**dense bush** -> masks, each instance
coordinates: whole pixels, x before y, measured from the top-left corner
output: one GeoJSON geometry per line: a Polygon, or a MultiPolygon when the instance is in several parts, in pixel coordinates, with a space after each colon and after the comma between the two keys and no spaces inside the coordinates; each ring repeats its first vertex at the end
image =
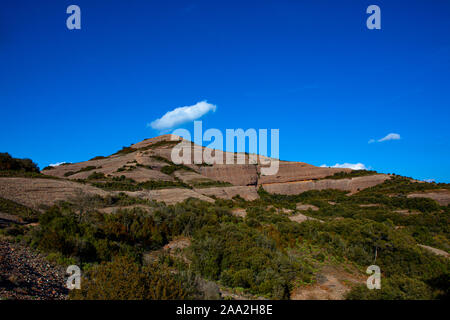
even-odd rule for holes
{"type": "Polygon", "coordinates": [[[112,240],[113,236],[108,237],[104,232],[104,228],[108,229],[108,224],[103,221],[103,216],[98,214],[92,214],[88,217],[84,217],[68,209],[64,209],[57,207],[52,207],[39,218],[40,225],[32,233],[29,240],[31,245],[45,252],[56,252],[61,254],[66,257],[71,257],[77,259],[80,263],[108,260],[114,256],[120,254],[127,254],[138,258],[142,252],[141,248],[131,246],[127,244],[112,240]]]}
{"type": "Polygon", "coordinates": [[[207,278],[214,280],[219,280],[225,285],[231,287],[240,287],[248,290],[253,293],[279,299],[288,298],[293,279],[302,277],[302,270],[299,263],[281,251],[277,246],[276,242],[265,234],[243,224],[221,224],[216,226],[206,226],[196,233],[192,247],[192,261],[194,269],[207,278]]]}
{"type": "Polygon", "coordinates": [[[173,274],[166,267],[156,264],[143,267],[128,257],[116,257],[110,262],[105,262],[93,267],[85,273],[82,279],[81,290],[73,290],[71,293],[71,299],[104,300],[163,300],[184,299],[189,297],[180,278],[173,274]]]}
{"type": "Polygon", "coordinates": [[[11,157],[11,155],[7,153],[0,153],[0,171],[17,171],[32,172],[39,173],[39,169],[37,165],[30,159],[19,159],[11,157]]]}
{"type": "Polygon", "coordinates": [[[432,299],[436,296],[427,284],[420,280],[403,276],[395,275],[387,279],[381,278],[381,290],[368,290],[364,284],[356,287],[347,295],[347,299],[354,300],[417,300],[432,299]]]}
{"type": "MultiPolygon", "coordinates": [[[[353,195],[337,190],[310,191],[297,195],[278,195],[259,190],[260,198],[254,201],[246,201],[238,195],[231,200],[218,199],[213,203],[192,199],[170,206],[142,199],[134,198],[121,193],[106,197],[92,196],[88,199],[71,199],[69,203],[61,203],[42,214],[39,226],[23,237],[40,250],[86,266],[93,265],[86,274],[86,287],[75,298],[131,298],[135,299],[168,298],[217,297],[217,289],[213,283],[269,298],[288,298],[293,286],[314,283],[316,268],[334,261],[345,265],[352,264],[362,270],[373,264],[380,266],[382,274],[382,290],[369,290],[364,286],[353,288],[348,299],[419,299],[442,298],[448,297],[450,260],[430,253],[416,244],[427,244],[449,251],[450,206],[442,207],[432,200],[421,198],[412,199],[405,196],[408,191],[424,188],[418,184],[395,176],[392,181],[353,195]],[[192,246],[184,252],[183,259],[166,254],[158,256],[157,263],[148,267],[143,256],[149,251],[162,250],[163,246],[180,236],[190,237],[192,246]],[[297,202],[313,204],[320,210],[303,213],[323,221],[307,221],[300,224],[289,220],[290,215],[297,214],[296,207],[297,202]],[[147,205],[146,210],[138,208],[117,211],[113,214],[100,214],[94,210],[109,206],[127,206],[134,204],[147,205]],[[230,211],[236,207],[245,208],[247,213],[244,218],[233,216],[230,211]],[[398,213],[400,209],[409,210],[415,214],[398,213]],[[103,280],[111,278],[113,282],[105,284],[103,280]]],[[[109,177],[95,173],[88,182],[118,189],[159,188],[162,182],[139,183],[125,177],[109,177]]],[[[26,231],[11,228],[13,235],[26,231]]]]}

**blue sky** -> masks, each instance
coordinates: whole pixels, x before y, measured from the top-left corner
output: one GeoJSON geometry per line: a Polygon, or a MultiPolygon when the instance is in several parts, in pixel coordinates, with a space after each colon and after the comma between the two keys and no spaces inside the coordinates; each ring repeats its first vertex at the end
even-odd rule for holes
{"type": "MultiPolygon", "coordinates": [[[[17,157],[30,157],[43,167],[51,163],[84,161],[98,155],[109,155],[122,147],[159,134],[147,125],[171,110],[205,100],[217,106],[217,110],[202,117],[204,128],[256,128],[280,128],[280,157],[284,160],[304,161],[315,165],[343,163],[361,163],[380,172],[393,173],[450,183],[449,116],[450,112],[450,2],[445,0],[389,1],[322,0],[318,1],[187,1],[89,0],[53,1],[11,0],[2,2],[0,9],[0,152],[8,152],[17,157]],[[76,3],[81,9],[81,30],[67,30],[66,25],[66,7],[76,3]],[[373,3],[381,8],[381,30],[367,30],[365,9],[373,3]],[[401,140],[367,143],[371,139],[379,140],[390,133],[399,133],[401,140]]],[[[192,130],[192,122],[180,126],[192,130]]]]}

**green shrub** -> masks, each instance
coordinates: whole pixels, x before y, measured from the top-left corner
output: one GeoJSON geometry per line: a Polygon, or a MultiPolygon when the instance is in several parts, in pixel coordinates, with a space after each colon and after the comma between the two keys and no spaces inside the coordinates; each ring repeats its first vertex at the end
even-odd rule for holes
{"type": "Polygon", "coordinates": [[[30,172],[39,173],[39,169],[37,165],[30,159],[20,159],[11,157],[11,155],[7,153],[0,153],[0,171],[17,171],[30,172]]]}
{"type": "Polygon", "coordinates": [[[107,178],[103,172],[93,172],[93,173],[89,175],[87,179],[90,180],[100,180],[105,179],[107,178]]]}
{"type": "Polygon", "coordinates": [[[155,264],[148,267],[142,267],[131,259],[127,257],[116,257],[113,261],[103,263],[92,268],[86,272],[82,280],[82,285],[81,290],[73,290],[70,295],[71,299],[104,300],[170,300],[187,298],[187,293],[183,286],[183,284],[177,276],[173,274],[166,267],[155,264]]]}
{"type": "Polygon", "coordinates": [[[38,213],[38,212],[21,204],[15,202],[10,200],[6,199],[0,197],[0,212],[7,213],[7,214],[16,215],[22,218],[26,221],[28,222],[32,222],[37,221],[38,213]]]}
{"type": "Polygon", "coordinates": [[[389,278],[381,278],[381,289],[376,289],[372,290],[368,289],[366,285],[361,285],[354,288],[347,294],[347,299],[354,300],[422,300],[433,299],[434,295],[432,289],[427,284],[420,280],[403,276],[398,276],[396,275],[389,278]]]}

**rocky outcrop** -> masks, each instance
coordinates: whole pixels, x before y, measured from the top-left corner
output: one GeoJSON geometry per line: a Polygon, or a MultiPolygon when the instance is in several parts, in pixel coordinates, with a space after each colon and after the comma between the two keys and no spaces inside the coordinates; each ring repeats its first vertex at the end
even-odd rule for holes
{"type": "Polygon", "coordinates": [[[289,217],[290,220],[295,222],[300,223],[310,220],[318,221],[323,223],[323,221],[315,218],[304,215],[299,213],[299,214],[294,215],[289,217]]]}
{"type": "Polygon", "coordinates": [[[200,174],[213,180],[220,181],[225,181],[237,186],[248,186],[252,185],[256,186],[258,181],[257,166],[249,164],[238,165],[238,164],[233,165],[221,164],[222,165],[206,166],[200,168],[200,174]]]}
{"type": "Polygon", "coordinates": [[[352,169],[318,167],[308,164],[300,162],[289,162],[279,161],[279,169],[277,174],[264,176],[262,175],[259,177],[258,184],[278,183],[287,182],[304,181],[321,179],[334,174],[338,172],[350,172],[352,169]]]}
{"type": "Polygon", "coordinates": [[[244,200],[251,201],[255,200],[259,197],[258,195],[256,187],[252,186],[233,186],[231,187],[217,187],[207,188],[195,189],[195,191],[209,197],[214,196],[218,198],[225,199],[231,199],[237,195],[241,196],[244,200]]]}
{"type": "Polygon", "coordinates": [[[218,187],[192,190],[188,189],[173,189],[149,191],[145,194],[150,198],[175,203],[191,196],[211,200],[208,196],[213,196],[229,200],[238,194],[248,201],[257,199],[257,188],[261,186],[270,193],[295,194],[310,190],[337,189],[355,192],[382,182],[389,177],[385,175],[379,175],[359,177],[351,179],[323,179],[338,172],[351,172],[351,169],[318,167],[302,162],[279,161],[279,169],[275,175],[262,175],[262,168],[267,167],[269,162],[275,160],[267,157],[251,155],[244,153],[233,153],[214,150],[196,145],[173,135],[164,135],[136,143],[116,154],[106,157],[78,163],[59,166],[49,170],[43,170],[44,174],[67,179],[85,179],[95,171],[103,173],[109,176],[119,176],[123,175],[138,182],[153,180],[159,181],[163,180],[168,181],[180,180],[194,187],[200,182],[217,181],[227,182],[235,186],[230,188],[218,187]],[[172,164],[172,148],[183,140],[191,151],[191,162],[185,165],[193,170],[189,171],[180,169],[169,175],[161,172],[162,167],[172,164]],[[194,151],[199,151],[203,154],[210,154],[215,158],[222,158],[224,164],[194,164],[194,151]],[[231,164],[225,164],[227,159],[232,159],[231,164]],[[243,164],[238,164],[238,159],[243,159],[243,164]]]}
{"type": "Polygon", "coordinates": [[[11,200],[31,208],[37,209],[42,205],[51,205],[60,200],[67,200],[75,196],[80,191],[88,195],[96,195],[105,196],[109,193],[103,190],[87,185],[64,180],[47,179],[11,178],[0,178],[0,197],[11,200]]]}
{"type": "Polygon", "coordinates": [[[429,198],[434,200],[443,206],[446,206],[450,204],[450,190],[444,189],[440,190],[438,190],[426,192],[416,193],[409,194],[407,197],[409,198],[413,198],[417,197],[422,198],[429,198]]]}
{"type": "Polygon", "coordinates": [[[291,195],[298,194],[306,191],[313,190],[336,189],[352,192],[356,192],[381,183],[390,178],[388,175],[380,174],[375,175],[358,177],[348,179],[328,179],[313,181],[303,181],[284,183],[280,183],[262,184],[263,188],[269,193],[273,193],[291,195]]]}
{"type": "Polygon", "coordinates": [[[297,203],[296,205],[296,209],[301,211],[305,210],[309,210],[318,211],[319,209],[318,207],[313,205],[307,204],[297,203]]]}

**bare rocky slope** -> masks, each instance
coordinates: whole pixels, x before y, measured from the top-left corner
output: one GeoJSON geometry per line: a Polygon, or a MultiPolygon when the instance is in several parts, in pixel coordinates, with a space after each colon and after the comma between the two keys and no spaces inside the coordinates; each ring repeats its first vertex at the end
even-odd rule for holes
{"type": "Polygon", "coordinates": [[[268,166],[271,159],[266,157],[256,157],[256,161],[249,154],[224,152],[207,148],[192,144],[191,163],[184,166],[174,166],[171,155],[173,147],[183,141],[188,142],[174,135],[163,135],[158,137],[147,139],[123,149],[112,155],[105,157],[101,156],[87,161],[45,168],[42,172],[49,179],[33,178],[14,178],[8,177],[0,178],[0,197],[37,209],[42,205],[50,205],[60,200],[67,200],[80,191],[86,194],[105,196],[119,191],[99,188],[95,183],[103,180],[110,181],[119,177],[131,179],[136,183],[144,183],[148,181],[158,181],[161,185],[151,189],[124,191],[130,195],[151,200],[162,201],[171,204],[182,201],[190,197],[212,202],[214,198],[230,199],[238,195],[247,200],[253,200],[258,197],[257,190],[262,186],[267,192],[283,194],[295,194],[310,190],[337,189],[354,192],[379,184],[388,179],[388,175],[379,174],[343,179],[326,179],[339,172],[352,172],[348,169],[318,167],[301,162],[280,161],[277,175],[263,175],[261,169],[268,166]],[[208,164],[202,162],[194,164],[194,152],[208,153],[215,157],[222,157],[224,163],[227,157],[237,160],[241,156],[244,160],[244,164],[208,164]],[[102,176],[93,182],[91,178],[94,172],[102,176]]]}

